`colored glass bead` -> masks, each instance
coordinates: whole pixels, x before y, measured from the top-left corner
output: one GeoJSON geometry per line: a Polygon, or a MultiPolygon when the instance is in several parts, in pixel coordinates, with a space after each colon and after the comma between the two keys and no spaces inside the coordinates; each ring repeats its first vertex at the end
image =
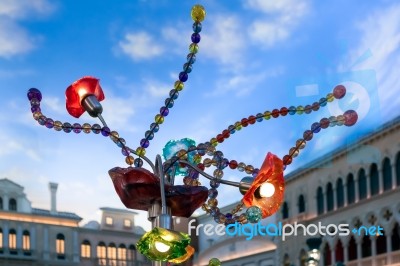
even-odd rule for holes
{"type": "Polygon", "coordinates": [[[294,158],[298,156],[299,152],[299,150],[294,147],[292,147],[289,151],[289,155],[294,158]]]}
{"type": "Polygon", "coordinates": [[[322,118],[320,121],[320,125],[322,129],[327,129],[325,128],[329,127],[330,121],[329,123],[329,119],[325,118],[322,118]]]}
{"type": "Polygon", "coordinates": [[[101,126],[97,124],[93,124],[91,128],[92,132],[95,134],[99,134],[101,131],[101,126]]]}
{"type": "Polygon", "coordinates": [[[211,180],[213,181],[210,181],[210,187],[213,188],[217,188],[221,185],[220,184],[218,181],[214,180],[211,180]]]}
{"type": "Polygon", "coordinates": [[[214,177],[218,179],[221,179],[223,176],[223,171],[219,169],[215,169],[213,173],[214,177]]]}
{"type": "Polygon", "coordinates": [[[254,125],[256,121],[256,117],[252,115],[248,117],[248,123],[252,125],[253,123],[254,125]]]}
{"type": "Polygon", "coordinates": [[[220,213],[218,216],[218,219],[220,224],[224,224],[226,222],[226,218],[224,214],[220,213]]]}
{"type": "Polygon", "coordinates": [[[42,115],[43,114],[39,111],[33,113],[33,118],[36,120],[38,120],[42,115]]]}
{"type": "Polygon", "coordinates": [[[222,134],[224,138],[229,138],[230,134],[230,131],[228,130],[224,130],[223,129],[222,134]]]}
{"type": "Polygon", "coordinates": [[[108,137],[110,134],[110,129],[107,127],[102,127],[101,132],[102,135],[106,137],[108,137]]]}
{"type": "Polygon", "coordinates": [[[218,140],[216,138],[212,138],[210,141],[211,145],[215,147],[216,146],[218,145],[218,140]]]}
{"type": "Polygon", "coordinates": [[[241,161],[238,165],[237,169],[241,172],[243,172],[245,169],[246,165],[242,162],[241,161]]]}
{"type": "Polygon", "coordinates": [[[329,119],[330,124],[328,125],[331,127],[333,127],[337,125],[337,120],[335,116],[330,116],[329,119]]]}
{"type": "Polygon", "coordinates": [[[290,106],[288,110],[289,114],[292,115],[296,114],[296,107],[292,106],[290,106]]]}
{"type": "Polygon", "coordinates": [[[154,122],[155,120],[155,123],[160,124],[162,124],[164,121],[164,117],[162,115],[158,114],[155,116],[154,122]]]}
{"type": "Polygon", "coordinates": [[[252,176],[255,177],[258,175],[260,170],[257,168],[256,167],[253,171],[252,176]]]}
{"type": "Polygon", "coordinates": [[[174,100],[170,98],[167,98],[165,101],[165,106],[169,108],[172,108],[174,105],[174,100]]]}
{"type": "Polygon", "coordinates": [[[251,206],[253,207],[248,208],[246,212],[246,219],[251,223],[258,223],[262,218],[262,212],[260,208],[256,206],[251,206]]]}
{"type": "Polygon", "coordinates": [[[203,163],[205,167],[210,167],[212,163],[212,160],[209,158],[205,158],[207,159],[204,159],[203,163]]]}
{"type": "Polygon", "coordinates": [[[111,131],[110,133],[110,137],[115,143],[117,142],[119,137],[119,133],[115,131],[111,131]]]}
{"type": "Polygon", "coordinates": [[[278,109],[274,109],[274,111],[273,109],[271,114],[273,118],[275,118],[279,117],[279,110],[278,109]]]}
{"type": "Polygon", "coordinates": [[[236,122],[234,126],[235,126],[235,129],[239,131],[240,130],[242,129],[242,124],[240,122],[236,122]]]}
{"type": "Polygon", "coordinates": [[[344,125],[348,126],[352,126],[353,125],[357,122],[358,118],[358,115],[356,111],[352,110],[348,110],[342,115],[346,118],[345,119],[344,125]]]}
{"type": "Polygon", "coordinates": [[[205,19],[206,13],[206,12],[203,6],[201,5],[195,5],[192,7],[191,14],[191,18],[196,22],[201,22],[205,19]]]}
{"type": "Polygon", "coordinates": [[[259,113],[256,115],[256,121],[258,122],[262,122],[263,120],[263,116],[264,118],[263,114],[259,113]]]}
{"type": "Polygon", "coordinates": [[[207,146],[206,151],[207,155],[212,156],[214,154],[215,150],[215,146],[214,146],[210,143],[211,144],[207,146]]]}
{"type": "Polygon", "coordinates": [[[230,125],[228,128],[228,130],[230,134],[234,134],[236,130],[235,131],[235,126],[234,125],[230,125]]]}
{"type": "Polygon", "coordinates": [[[87,134],[91,132],[91,125],[87,123],[84,123],[82,126],[83,132],[87,134]]]}
{"type": "Polygon", "coordinates": [[[199,48],[198,44],[194,43],[193,43],[189,45],[189,49],[190,53],[195,54],[198,52],[199,48]]]}
{"type": "Polygon", "coordinates": [[[136,158],[134,161],[134,166],[137,167],[142,167],[143,165],[143,160],[140,158],[136,158]]]}
{"type": "Polygon", "coordinates": [[[327,105],[327,99],[325,98],[321,98],[319,101],[320,106],[323,107],[327,105]]]}
{"type": "Polygon", "coordinates": [[[193,53],[189,53],[187,56],[187,63],[191,64],[191,65],[195,63],[196,61],[196,55],[193,53]]]}
{"type": "Polygon", "coordinates": [[[73,126],[73,132],[78,134],[79,133],[82,131],[82,126],[78,123],[74,123],[73,126]]]}
{"type": "Polygon", "coordinates": [[[151,131],[149,130],[145,132],[145,138],[149,140],[152,140],[154,137],[154,133],[151,131]]]}
{"type": "Polygon", "coordinates": [[[183,71],[186,73],[191,73],[193,68],[191,64],[187,63],[186,62],[183,66],[183,71]]]}
{"type": "Polygon", "coordinates": [[[125,147],[126,142],[125,139],[121,138],[118,138],[116,142],[117,146],[121,148],[125,147]]]}
{"type": "Polygon", "coordinates": [[[179,80],[182,82],[186,82],[188,79],[188,74],[184,72],[180,72],[179,75],[179,80]]]}
{"type": "Polygon", "coordinates": [[[307,114],[311,113],[312,109],[313,108],[309,105],[306,105],[304,108],[304,112],[307,114]]]}
{"type": "Polygon", "coordinates": [[[248,119],[247,118],[243,118],[241,121],[241,125],[244,127],[247,127],[249,123],[248,124],[248,119]]]}
{"type": "Polygon", "coordinates": [[[36,98],[34,98],[30,100],[31,107],[32,106],[39,106],[40,105],[40,101],[36,98]]]}
{"type": "Polygon", "coordinates": [[[326,97],[327,101],[328,102],[332,102],[334,99],[334,97],[332,93],[328,93],[326,97]]]}
{"type": "Polygon", "coordinates": [[[229,163],[229,167],[232,169],[236,169],[238,165],[237,161],[235,160],[231,160],[229,163]]]}
{"type": "Polygon", "coordinates": [[[141,147],[146,148],[149,146],[149,141],[145,139],[141,139],[140,144],[141,147]]]}
{"type": "Polygon", "coordinates": [[[288,113],[288,109],[286,107],[282,107],[280,110],[280,114],[283,116],[286,116],[288,113]]]}
{"type": "Polygon", "coordinates": [[[127,147],[123,147],[121,150],[121,152],[124,156],[128,156],[130,153],[129,149],[127,147]]]}
{"type": "Polygon", "coordinates": [[[296,109],[297,114],[299,115],[303,114],[304,110],[304,107],[300,105],[300,107],[299,105],[296,109]]]}
{"type": "Polygon", "coordinates": [[[314,123],[313,123],[311,127],[311,131],[314,133],[319,133],[321,129],[321,125],[317,122],[316,122],[314,123]]]}
{"type": "Polygon", "coordinates": [[[312,107],[313,112],[314,111],[318,111],[320,107],[319,103],[318,102],[314,102],[311,107],[312,107]]]}
{"type": "Polygon", "coordinates": [[[40,106],[32,106],[31,109],[32,114],[33,113],[37,112],[41,112],[41,110],[40,106]]]}
{"type": "MultiPolygon", "coordinates": [[[[183,90],[184,86],[184,82],[183,84],[182,82],[178,80],[176,82],[175,80],[174,86],[174,90],[175,88],[178,92],[179,91],[183,90]]],[[[184,66],[184,70],[185,68],[186,63],[184,66]]],[[[188,71],[187,73],[189,73],[188,71]]]]}
{"type": "Polygon", "coordinates": [[[298,149],[302,149],[305,148],[306,144],[305,140],[303,139],[298,139],[296,142],[296,146],[298,149]]]}
{"type": "Polygon", "coordinates": [[[66,122],[63,124],[63,131],[66,133],[70,133],[72,131],[72,127],[70,123],[66,122]]]}
{"type": "Polygon", "coordinates": [[[222,134],[218,134],[216,138],[216,139],[218,143],[222,143],[224,140],[224,138],[222,134]]]}
{"type": "Polygon", "coordinates": [[[193,28],[193,32],[197,33],[201,32],[202,28],[202,24],[199,22],[194,22],[192,28],[193,28]]]}
{"type": "Polygon", "coordinates": [[[42,115],[41,115],[38,120],[38,123],[41,125],[45,125],[47,118],[46,116],[42,115]]]}
{"type": "Polygon", "coordinates": [[[150,126],[150,130],[154,132],[155,133],[159,131],[159,125],[156,123],[152,123],[150,126]]]}
{"type": "Polygon", "coordinates": [[[237,219],[237,220],[240,224],[244,224],[248,222],[247,219],[247,218],[246,214],[241,214],[237,219]]]}
{"type": "Polygon", "coordinates": [[[217,189],[213,188],[211,188],[210,190],[209,188],[208,194],[209,198],[216,198],[218,196],[218,192],[217,189]]]}
{"type": "Polygon", "coordinates": [[[176,100],[179,96],[179,92],[175,89],[174,89],[169,92],[169,96],[174,100],[176,100]]]}
{"type": "Polygon", "coordinates": [[[161,107],[160,109],[160,113],[163,117],[168,116],[169,112],[169,109],[166,107],[161,107]]]}
{"type": "Polygon", "coordinates": [[[54,124],[54,122],[51,118],[47,118],[45,124],[46,127],[50,129],[53,128],[54,124]]]}
{"type": "Polygon", "coordinates": [[[35,98],[36,99],[39,101],[43,100],[42,99],[42,96],[40,91],[39,90],[35,88],[32,88],[28,90],[27,96],[29,100],[31,100],[35,98]]]}
{"type": "Polygon", "coordinates": [[[338,85],[334,88],[333,92],[333,96],[337,99],[340,99],[344,97],[346,93],[346,88],[342,85],[338,85]]]}
{"type": "Polygon", "coordinates": [[[264,114],[264,118],[265,120],[269,120],[271,117],[271,112],[269,111],[265,111],[264,114]]]}
{"type": "Polygon", "coordinates": [[[214,217],[219,215],[220,213],[220,209],[217,207],[214,207],[210,208],[210,214],[214,217]]]}
{"type": "Polygon", "coordinates": [[[303,136],[304,140],[309,141],[312,139],[313,135],[312,131],[308,130],[306,130],[303,134],[303,136]]]}
{"type": "Polygon", "coordinates": [[[245,171],[247,174],[251,174],[253,172],[254,168],[252,165],[248,165],[245,167],[245,171]]]}
{"type": "Polygon", "coordinates": [[[132,165],[134,162],[134,157],[130,155],[125,158],[125,161],[128,165],[132,165]]]}
{"type": "Polygon", "coordinates": [[[282,160],[284,165],[290,165],[292,162],[292,157],[289,155],[285,155],[282,160]]]}
{"type": "Polygon", "coordinates": [[[218,200],[214,198],[210,198],[207,202],[207,204],[211,207],[216,207],[218,204],[218,200]]]}
{"type": "Polygon", "coordinates": [[[62,129],[62,122],[58,121],[55,121],[54,123],[54,127],[53,128],[57,131],[61,131],[62,129]]]}
{"type": "Polygon", "coordinates": [[[337,126],[341,126],[344,125],[345,121],[345,117],[342,115],[338,115],[337,118],[337,126]]]}

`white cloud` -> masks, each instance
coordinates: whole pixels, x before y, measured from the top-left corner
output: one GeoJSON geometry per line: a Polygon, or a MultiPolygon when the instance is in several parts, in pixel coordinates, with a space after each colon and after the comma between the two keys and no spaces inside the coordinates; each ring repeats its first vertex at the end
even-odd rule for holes
{"type": "Polygon", "coordinates": [[[254,20],[248,28],[248,34],[251,40],[265,48],[271,47],[278,43],[283,41],[289,38],[291,33],[301,19],[308,11],[308,4],[306,0],[287,0],[275,1],[253,0],[248,0],[244,3],[246,8],[263,13],[263,17],[254,20]]]}
{"type": "Polygon", "coordinates": [[[396,4],[382,9],[376,10],[357,26],[361,31],[360,43],[358,47],[350,52],[350,54],[345,56],[351,59],[347,63],[340,66],[338,71],[373,69],[376,71],[381,110],[382,117],[392,117],[399,114],[398,107],[400,104],[400,97],[398,97],[400,89],[400,81],[398,77],[398,70],[400,66],[400,26],[399,22],[400,12],[400,5],[396,4]],[[372,56],[354,66],[353,63],[368,50],[372,52],[372,56]]]}
{"type": "Polygon", "coordinates": [[[38,38],[33,36],[17,22],[21,20],[26,20],[38,15],[46,15],[51,13],[55,9],[53,4],[51,4],[46,0],[20,0],[16,1],[12,0],[2,0],[0,3],[0,57],[6,58],[10,58],[17,55],[29,52],[34,48],[38,38]]]}
{"type": "Polygon", "coordinates": [[[163,52],[163,48],[156,42],[152,36],[145,32],[140,32],[138,33],[128,33],[125,35],[123,40],[118,43],[118,46],[121,51],[132,59],[135,60],[144,60],[149,59],[161,54],[163,52]]]}

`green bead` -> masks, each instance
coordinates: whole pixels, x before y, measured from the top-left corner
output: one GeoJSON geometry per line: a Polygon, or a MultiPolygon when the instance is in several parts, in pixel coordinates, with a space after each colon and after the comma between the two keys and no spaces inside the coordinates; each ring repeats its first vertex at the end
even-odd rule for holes
{"type": "Polygon", "coordinates": [[[208,266],[220,266],[221,264],[220,260],[216,258],[211,258],[213,259],[210,259],[208,266]]]}
{"type": "Polygon", "coordinates": [[[260,208],[256,206],[251,206],[253,207],[248,208],[246,212],[246,216],[248,221],[251,223],[256,223],[262,219],[262,212],[260,208]]]}

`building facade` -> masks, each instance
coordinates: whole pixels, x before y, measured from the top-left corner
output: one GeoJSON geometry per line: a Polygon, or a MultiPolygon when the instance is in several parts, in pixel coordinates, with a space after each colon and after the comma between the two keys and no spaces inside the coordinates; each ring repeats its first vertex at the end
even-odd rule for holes
{"type": "Polygon", "coordinates": [[[145,258],[136,252],[135,244],[145,231],[134,224],[135,213],[131,211],[109,208],[101,208],[102,217],[100,222],[92,221],[81,228],[79,224],[82,218],[73,213],[56,211],[56,198],[57,184],[49,183],[51,198],[51,210],[32,208],[31,203],[27,198],[24,192],[24,188],[8,179],[0,179],[0,265],[9,266],[16,265],[27,266],[31,265],[44,266],[56,265],[63,266],[80,265],[95,266],[99,265],[106,266],[145,266],[150,264],[145,258]]]}

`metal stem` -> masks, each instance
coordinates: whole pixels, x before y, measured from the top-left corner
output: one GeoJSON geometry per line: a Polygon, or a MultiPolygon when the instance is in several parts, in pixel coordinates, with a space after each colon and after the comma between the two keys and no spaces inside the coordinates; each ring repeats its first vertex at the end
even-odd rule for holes
{"type": "Polygon", "coordinates": [[[156,175],[159,177],[160,181],[161,202],[161,214],[167,214],[167,207],[165,193],[165,178],[164,173],[162,167],[162,160],[160,155],[157,155],[156,158],[156,175]]]}
{"type": "Polygon", "coordinates": [[[104,127],[108,127],[104,119],[100,113],[98,114],[97,115],[97,116],[103,125],[104,127]]]}

